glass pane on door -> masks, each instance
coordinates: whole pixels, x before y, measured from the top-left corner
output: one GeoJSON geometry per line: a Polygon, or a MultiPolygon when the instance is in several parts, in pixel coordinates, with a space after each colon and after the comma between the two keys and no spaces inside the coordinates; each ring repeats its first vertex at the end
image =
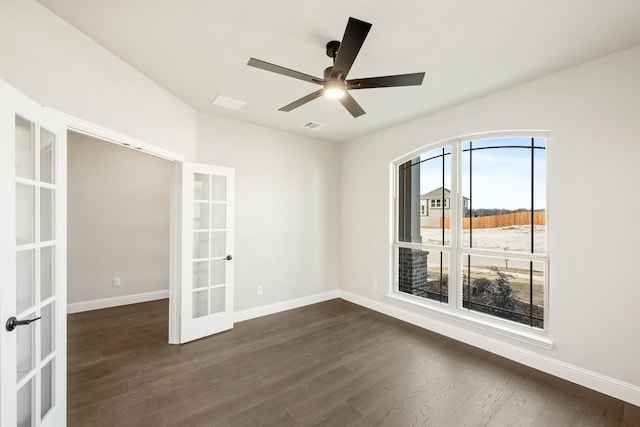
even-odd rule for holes
{"type": "Polygon", "coordinates": [[[197,291],[193,293],[193,298],[192,317],[196,318],[208,315],[208,290],[203,291],[197,291]]]}
{"type": "Polygon", "coordinates": [[[225,310],[225,288],[223,287],[211,288],[210,301],[210,314],[213,314],[221,312],[225,310]]]}
{"type": "Polygon", "coordinates": [[[222,257],[226,256],[226,231],[212,231],[212,246],[211,250],[212,252],[211,257],[222,257]]]}
{"type": "Polygon", "coordinates": [[[212,213],[212,229],[226,229],[226,208],[227,208],[225,203],[212,203],[211,207],[212,213]]]}
{"type": "Polygon", "coordinates": [[[31,427],[33,424],[32,418],[33,396],[33,379],[31,379],[17,392],[17,427],[31,427]]]}
{"type": "Polygon", "coordinates": [[[200,232],[194,232],[193,239],[194,244],[193,247],[193,259],[204,259],[209,257],[209,232],[205,231],[205,232],[198,231],[200,232]]]}
{"type": "Polygon", "coordinates": [[[41,188],[40,213],[40,241],[48,241],[56,239],[54,231],[55,225],[55,194],[53,190],[46,188],[41,188]]]}
{"type": "Polygon", "coordinates": [[[211,201],[226,201],[227,197],[226,192],[226,188],[227,180],[226,176],[216,175],[212,175],[212,182],[211,201]]]}
{"type": "Polygon", "coordinates": [[[194,200],[209,200],[210,196],[209,195],[209,175],[196,173],[194,176],[194,200]]]}
{"type": "Polygon", "coordinates": [[[16,186],[16,244],[19,245],[33,243],[35,239],[35,187],[31,185],[17,183],[16,186]]]}
{"type": "Polygon", "coordinates": [[[32,307],[35,302],[35,250],[28,250],[24,251],[16,252],[16,313],[19,314],[32,307]]]}
{"type": "Polygon", "coordinates": [[[55,184],[55,161],[56,147],[55,134],[41,127],[40,146],[40,181],[48,183],[55,184]]]}
{"type": "Polygon", "coordinates": [[[55,302],[53,302],[42,308],[41,313],[41,319],[39,322],[41,329],[41,359],[44,359],[52,353],[54,349],[55,317],[55,302]]]}
{"type": "Polygon", "coordinates": [[[54,295],[55,289],[55,249],[52,245],[47,247],[43,247],[40,252],[40,300],[43,301],[54,295]]]}
{"type": "Polygon", "coordinates": [[[194,230],[205,230],[209,228],[209,207],[208,203],[196,202],[194,204],[194,221],[193,226],[194,230]]]}
{"type": "Polygon", "coordinates": [[[16,176],[21,178],[34,179],[35,165],[35,125],[29,121],[19,116],[15,116],[15,136],[16,176]]]}
{"type": "Polygon", "coordinates": [[[209,263],[208,259],[203,261],[197,261],[193,262],[193,280],[192,287],[197,289],[198,288],[208,287],[208,269],[209,263]]]}
{"type": "Polygon", "coordinates": [[[54,374],[55,358],[50,361],[42,368],[41,383],[41,420],[46,415],[53,406],[54,402],[54,374]]]}
{"type": "Polygon", "coordinates": [[[226,259],[215,259],[211,261],[211,284],[212,286],[225,284],[226,280],[226,263],[227,263],[226,259]]]}
{"type": "Polygon", "coordinates": [[[34,329],[30,327],[19,326],[12,332],[16,332],[17,358],[17,367],[16,371],[17,375],[17,381],[19,382],[26,377],[35,366],[35,353],[34,349],[35,339],[34,329]]]}

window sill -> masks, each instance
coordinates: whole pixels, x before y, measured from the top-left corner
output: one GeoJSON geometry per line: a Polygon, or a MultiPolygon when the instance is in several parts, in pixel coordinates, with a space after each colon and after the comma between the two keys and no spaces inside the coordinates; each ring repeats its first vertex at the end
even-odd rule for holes
{"type": "Polygon", "coordinates": [[[520,328],[518,324],[510,325],[511,322],[505,321],[503,325],[501,320],[494,322],[489,319],[484,319],[485,316],[478,316],[472,315],[453,309],[449,306],[436,303],[431,303],[418,298],[396,292],[391,292],[386,295],[387,298],[395,302],[418,309],[427,313],[435,315],[440,319],[451,323],[455,323],[461,326],[497,335],[546,349],[551,349],[554,345],[553,341],[546,336],[544,331],[525,330],[520,328]]]}

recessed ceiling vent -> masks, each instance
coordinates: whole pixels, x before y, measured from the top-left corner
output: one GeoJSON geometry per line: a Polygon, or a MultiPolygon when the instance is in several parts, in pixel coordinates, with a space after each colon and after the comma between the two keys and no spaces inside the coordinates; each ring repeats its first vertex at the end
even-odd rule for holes
{"type": "Polygon", "coordinates": [[[316,122],[311,121],[301,125],[305,128],[310,129],[316,131],[318,131],[326,127],[326,126],[327,125],[316,122]]]}
{"type": "Polygon", "coordinates": [[[243,101],[220,95],[214,99],[212,103],[219,106],[231,109],[238,110],[246,103],[243,101]]]}

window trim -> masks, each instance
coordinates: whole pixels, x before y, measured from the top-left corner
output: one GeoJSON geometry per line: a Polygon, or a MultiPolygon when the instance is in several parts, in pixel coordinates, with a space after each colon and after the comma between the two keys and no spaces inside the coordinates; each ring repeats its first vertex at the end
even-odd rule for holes
{"type": "Polygon", "coordinates": [[[438,320],[476,330],[480,332],[487,332],[492,333],[539,347],[545,349],[552,349],[554,345],[554,341],[549,338],[547,334],[543,334],[542,330],[525,327],[527,329],[522,329],[517,323],[498,318],[491,317],[482,313],[464,310],[464,312],[454,312],[445,309],[446,305],[434,301],[435,304],[424,304],[431,301],[414,296],[398,292],[390,292],[385,295],[388,300],[411,309],[434,316],[438,320]],[[508,322],[508,324],[502,324],[502,322],[493,322],[493,320],[497,320],[508,322]],[[482,315],[477,318],[474,314],[482,315]]]}
{"type": "Polygon", "coordinates": [[[473,248],[463,248],[459,231],[464,204],[461,200],[460,188],[462,176],[459,158],[462,143],[471,140],[524,137],[546,138],[546,165],[550,163],[550,132],[545,130],[513,130],[471,134],[450,138],[425,145],[393,160],[390,164],[391,180],[391,210],[390,233],[391,241],[389,254],[390,270],[389,291],[386,296],[392,301],[418,308],[447,320],[506,336],[545,348],[552,348],[553,342],[548,339],[550,329],[549,304],[549,260],[551,256],[548,245],[551,226],[549,211],[549,193],[550,181],[548,168],[546,174],[545,194],[546,202],[546,250],[545,254],[496,251],[484,249],[477,251],[473,248]],[[462,259],[463,254],[503,257],[507,254],[510,259],[523,259],[536,261],[544,263],[545,278],[544,287],[544,328],[537,328],[469,309],[463,307],[464,291],[459,289],[461,279],[462,259]],[[451,246],[440,246],[420,243],[398,242],[398,171],[402,164],[424,153],[445,146],[451,146],[451,192],[449,205],[451,226],[450,232],[451,246]],[[448,302],[444,303],[403,293],[398,290],[399,275],[397,262],[400,247],[428,250],[449,251],[449,277],[456,277],[455,286],[448,286],[448,302]]]}

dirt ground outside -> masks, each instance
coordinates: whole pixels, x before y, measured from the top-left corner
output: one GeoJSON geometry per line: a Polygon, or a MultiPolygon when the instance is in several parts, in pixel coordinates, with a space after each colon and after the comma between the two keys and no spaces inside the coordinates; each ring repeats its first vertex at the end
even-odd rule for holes
{"type": "MultiPolygon", "coordinates": [[[[507,275],[510,284],[516,294],[516,299],[528,303],[530,298],[529,279],[529,261],[516,260],[508,258],[508,251],[531,253],[531,227],[527,225],[517,225],[505,227],[478,229],[472,230],[473,248],[492,249],[505,251],[505,258],[472,256],[471,272],[472,282],[478,278],[495,279],[497,275],[489,269],[494,266],[507,275]]],[[[544,265],[540,263],[534,263],[533,286],[533,305],[543,306],[544,302],[544,265]]],[[[421,228],[422,243],[439,244],[443,241],[443,230],[439,228],[421,228]]],[[[536,225],[534,229],[534,252],[543,253],[545,249],[545,226],[536,225]]],[[[469,247],[470,230],[463,230],[462,237],[463,247],[469,247]]],[[[450,230],[444,229],[444,244],[449,244],[450,230]]],[[[463,267],[467,271],[466,260],[463,267]]]]}
{"type": "MultiPolygon", "coordinates": [[[[527,225],[515,225],[506,227],[463,230],[461,238],[463,247],[469,247],[469,236],[473,235],[473,247],[483,249],[495,249],[499,250],[529,253],[531,250],[531,226],[527,225]]],[[[427,228],[425,227],[421,229],[421,235],[423,243],[437,244],[441,244],[443,237],[443,230],[439,228],[427,228]]],[[[534,228],[534,253],[542,253],[545,251],[545,226],[536,225],[534,228]]],[[[450,240],[450,229],[444,229],[444,238],[445,244],[449,244],[450,240]]]]}

